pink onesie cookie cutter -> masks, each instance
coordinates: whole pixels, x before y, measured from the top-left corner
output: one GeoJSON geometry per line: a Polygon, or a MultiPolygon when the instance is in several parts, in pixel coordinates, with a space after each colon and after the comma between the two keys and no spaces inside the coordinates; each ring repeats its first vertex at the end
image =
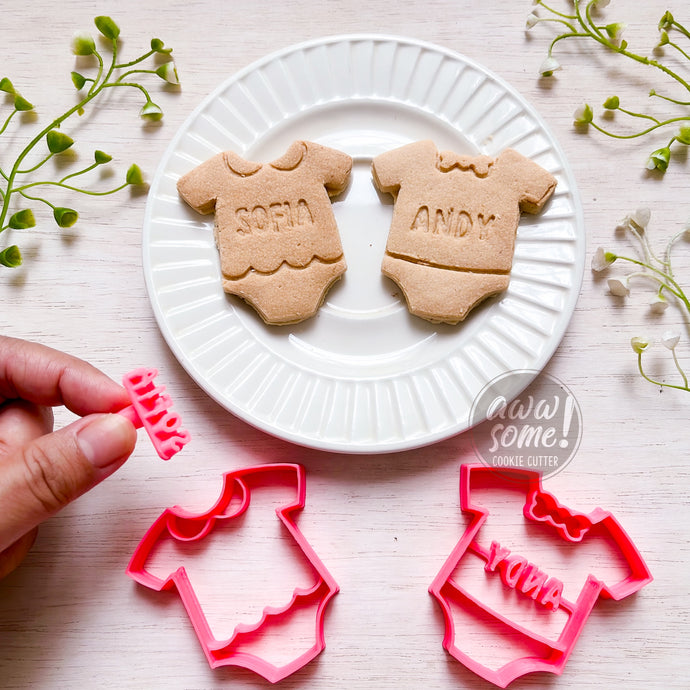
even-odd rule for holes
{"type": "Polygon", "coordinates": [[[444,647],[451,655],[476,674],[502,688],[523,675],[539,671],[561,674],[589,615],[599,597],[619,600],[632,594],[653,580],[641,555],[617,520],[608,512],[598,507],[588,514],[576,512],[560,504],[553,495],[543,491],[539,472],[517,469],[493,469],[481,463],[461,466],[460,489],[461,508],[471,522],[428,590],[441,606],[445,621],[444,647]],[[554,565],[564,552],[594,543],[610,545],[612,557],[625,575],[615,582],[606,582],[588,572],[574,598],[559,577],[550,576],[542,561],[538,566],[497,539],[484,536],[481,530],[491,518],[490,511],[474,499],[483,489],[494,490],[505,488],[525,497],[522,509],[526,537],[515,537],[520,540],[555,538],[554,565]],[[486,632],[500,648],[515,643],[515,652],[506,660],[488,662],[492,652],[478,652],[472,641],[478,632],[486,632]],[[500,596],[487,601],[482,592],[500,590],[500,596]],[[545,632],[558,615],[557,625],[545,632]],[[495,590],[481,590],[487,585],[495,590]],[[507,600],[511,606],[502,607],[507,600]]]}
{"type": "MultiPolygon", "coordinates": [[[[136,581],[155,591],[176,590],[181,599],[211,668],[226,666],[244,667],[275,683],[292,674],[314,659],[325,647],[324,617],[328,602],[339,591],[339,587],[294,522],[293,515],[304,508],[306,489],[304,468],[298,464],[278,463],[248,468],[224,474],[222,495],[210,510],[201,514],[192,514],[178,507],[166,509],[153,524],[139,543],[126,570],[127,574],[136,581]],[[314,577],[313,585],[306,587],[295,587],[289,604],[278,607],[264,606],[260,621],[250,624],[238,623],[228,639],[216,639],[185,568],[181,566],[166,578],[158,577],[147,570],[146,563],[158,542],[169,537],[182,543],[201,540],[223,521],[241,518],[249,508],[253,482],[260,481],[273,485],[281,478],[296,489],[296,499],[275,509],[276,515],[306,558],[314,577]],[[286,663],[274,664],[264,658],[252,647],[264,634],[269,633],[305,610],[314,616],[313,644],[286,663]]],[[[243,559],[237,558],[240,568],[243,559]]]]}
{"type": "Polygon", "coordinates": [[[172,400],[165,392],[165,386],[155,386],[154,380],[158,373],[154,368],[139,368],[123,376],[123,384],[129,395],[132,404],[118,412],[132,422],[136,428],[144,428],[148,434],[157,453],[163,460],[168,460],[183,448],[190,440],[190,433],[181,428],[181,418],[171,410],[172,400]]]}

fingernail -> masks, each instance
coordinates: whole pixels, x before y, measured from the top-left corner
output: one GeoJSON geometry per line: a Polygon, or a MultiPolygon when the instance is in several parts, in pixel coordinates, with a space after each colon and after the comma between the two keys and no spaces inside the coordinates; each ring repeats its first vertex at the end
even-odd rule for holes
{"type": "Polygon", "coordinates": [[[134,445],[136,433],[132,424],[122,416],[117,414],[99,415],[76,433],[77,442],[83,454],[95,468],[103,469],[124,458],[132,452],[134,445]]]}

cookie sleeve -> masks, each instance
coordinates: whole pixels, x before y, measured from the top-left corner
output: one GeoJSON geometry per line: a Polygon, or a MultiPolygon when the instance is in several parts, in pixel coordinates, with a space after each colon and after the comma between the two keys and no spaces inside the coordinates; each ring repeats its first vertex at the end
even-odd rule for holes
{"type": "Polygon", "coordinates": [[[304,142],[307,147],[307,154],[310,165],[317,169],[329,196],[335,196],[341,193],[347,185],[352,168],[353,161],[351,157],[343,152],[311,142],[304,142]]]}
{"type": "Polygon", "coordinates": [[[372,164],[372,173],[376,187],[382,192],[389,193],[395,196],[397,192],[407,175],[415,175],[416,171],[426,171],[433,168],[437,159],[437,150],[435,144],[429,140],[415,142],[379,155],[374,158],[372,164]]]}
{"type": "Polygon", "coordinates": [[[536,213],[540,211],[554,192],[557,182],[554,176],[538,164],[514,150],[508,149],[500,155],[501,163],[516,189],[519,198],[520,210],[530,213],[536,213]]]}
{"type": "Polygon", "coordinates": [[[177,188],[180,195],[187,204],[197,211],[203,214],[208,214],[214,212],[216,202],[222,183],[223,178],[226,174],[227,170],[223,154],[217,154],[181,177],[177,183],[177,188]]]}

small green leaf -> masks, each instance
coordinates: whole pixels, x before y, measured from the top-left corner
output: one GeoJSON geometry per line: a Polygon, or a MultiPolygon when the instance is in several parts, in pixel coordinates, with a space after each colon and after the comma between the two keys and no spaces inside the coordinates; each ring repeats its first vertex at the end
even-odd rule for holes
{"type": "Polygon", "coordinates": [[[66,228],[73,226],[78,219],[78,214],[75,210],[63,207],[56,207],[53,213],[55,220],[59,227],[66,228]]]}
{"type": "Polygon", "coordinates": [[[120,29],[113,19],[108,16],[97,16],[94,21],[97,28],[102,35],[112,41],[115,41],[119,37],[120,29]]]}
{"type": "Polygon", "coordinates": [[[16,268],[22,264],[22,258],[20,250],[16,245],[12,245],[0,252],[0,264],[10,268],[16,268]]]}
{"type": "Polygon", "coordinates": [[[34,106],[27,100],[17,93],[14,98],[14,108],[18,111],[22,112],[29,111],[33,110],[34,106]]]}
{"type": "Polygon", "coordinates": [[[126,180],[127,184],[132,185],[140,185],[144,184],[144,177],[142,172],[140,168],[137,164],[132,164],[127,171],[126,176],[126,180]]]}
{"type": "Polygon", "coordinates": [[[140,118],[155,121],[159,121],[163,116],[163,112],[161,108],[157,105],[151,101],[148,101],[142,108],[140,112],[140,118]]]}
{"type": "Polygon", "coordinates": [[[15,90],[13,85],[11,81],[7,77],[3,77],[0,81],[0,91],[10,94],[15,94],[15,90]]]}
{"type": "Polygon", "coordinates": [[[95,162],[99,165],[106,164],[112,160],[112,156],[100,150],[96,150],[94,153],[95,162]]]}
{"type": "Polygon", "coordinates": [[[162,54],[168,54],[172,52],[172,48],[165,48],[164,43],[161,39],[153,38],[151,41],[151,49],[157,53],[162,54]]]}
{"type": "Polygon", "coordinates": [[[9,220],[9,227],[15,229],[25,229],[35,227],[35,218],[31,209],[24,209],[13,214],[9,220]]]}
{"type": "Polygon", "coordinates": [[[74,140],[69,136],[58,130],[51,130],[46,134],[46,139],[48,147],[51,153],[55,154],[60,153],[68,149],[74,144],[74,140]]]}
{"type": "Polygon", "coordinates": [[[94,54],[96,51],[95,43],[93,38],[90,34],[84,33],[77,33],[72,40],[72,50],[75,55],[80,56],[86,56],[94,54]]]}
{"type": "Polygon", "coordinates": [[[72,71],[71,76],[72,82],[77,90],[79,90],[83,88],[86,82],[86,78],[82,75],[76,71],[72,71]]]}

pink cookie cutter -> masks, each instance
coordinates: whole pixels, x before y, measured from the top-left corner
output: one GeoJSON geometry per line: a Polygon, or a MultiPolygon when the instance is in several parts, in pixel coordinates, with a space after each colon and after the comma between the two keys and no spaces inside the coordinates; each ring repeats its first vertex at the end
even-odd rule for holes
{"type": "MultiPolygon", "coordinates": [[[[317,656],[325,647],[324,617],[327,603],[339,591],[339,587],[294,522],[293,515],[304,507],[306,487],[304,467],[296,464],[278,463],[239,470],[223,474],[223,488],[220,498],[208,512],[194,515],[178,507],[166,509],[153,524],[139,543],[126,570],[127,574],[136,581],[155,591],[177,590],[211,667],[232,666],[244,667],[275,683],[297,671],[317,656]],[[239,623],[229,638],[220,640],[215,638],[186,570],[182,566],[164,579],[148,571],[146,564],[158,542],[170,538],[179,542],[189,542],[201,540],[223,521],[241,518],[249,507],[253,485],[259,482],[272,486],[281,479],[295,491],[295,500],[276,509],[275,513],[305,557],[313,574],[314,581],[311,586],[295,588],[290,602],[280,607],[265,606],[260,620],[254,624],[239,623]],[[277,665],[263,658],[255,646],[262,636],[273,632],[291,618],[305,612],[314,617],[313,644],[288,662],[277,665]]],[[[242,560],[237,558],[240,569],[242,560]]]]}
{"type": "Polygon", "coordinates": [[[181,418],[171,410],[172,400],[165,392],[165,386],[155,386],[154,380],[158,373],[154,368],[139,368],[123,376],[123,384],[129,395],[132,404],[118,412],[132,422],[136,428],[144,428],[148,434],[158,455],[164,460],[168,460],[183,448],[190,441],[190,434],[181,428],[181,418]]]}
{"type": "Polygon", "coordinates": [[[632,594],[653,580],[642,557],[622,527],[610,513],[598,508],[587,514],[576,512],[560,504],[554,496],[542,490],[540,473],[528,470],[494,469],[479,463],[461,466],[460,489],[461,507],[471,522],[428,590],[441,606],[445,621],[444,647],[455,658],[476,674],[502,688],[523,675],[539,671],[561,674],[588,617],[599,597],[619,600],[632,594]],[[518,542],[554,540],[556,545],[551,566],[561,568],[558,574],[566,574],[562,556],[577,558],[569,549],[583,548],[587,559],[587,549],[607,544],[621,574],[617,581],[607,583],[587,571],[573,598],[559,577],[550,576],[542,561],[537,565],[496,538],[496,527],[486,526],[491,520],[490,511],[475,500],[486,501],[488,496],[481,490],[517,492],[516,502],[524,501],[520,518],[524,532],[509,530],[508,539],[515,537],[518,542]],[[493,649],[477,650],[475,642],[483,634],[493,645],[493,649]],[[511,647],[507,658],[492,659],[496,652],[511,647]],[[483,534],[482,528],[489,529],[488,537],[483,534]]]}

